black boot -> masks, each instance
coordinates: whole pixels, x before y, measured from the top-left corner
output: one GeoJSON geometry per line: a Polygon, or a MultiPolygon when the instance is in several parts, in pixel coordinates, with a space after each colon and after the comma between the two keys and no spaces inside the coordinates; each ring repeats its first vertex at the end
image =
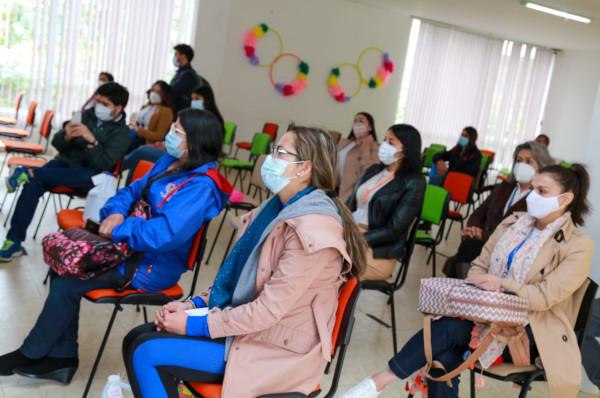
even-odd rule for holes
{"type": "Polygon", "coordinates": [[[20,350],[16,350],[12,352],[1,356],[0,357],[0,376],[8,376],[14,374],[13,369],[14,367],[23,365],[28,366],[38,361],[40,359],[33,359],[21,354],[20,350]]]}
{"type": "Polygon", "coordinates": [[[60,358],[44,357],[32,365],[26,366],[18,366],[14,368],[14,373],[27,377],[53,380],[65,384],[69,384],[78,367],[78,358],[60,358]]]}

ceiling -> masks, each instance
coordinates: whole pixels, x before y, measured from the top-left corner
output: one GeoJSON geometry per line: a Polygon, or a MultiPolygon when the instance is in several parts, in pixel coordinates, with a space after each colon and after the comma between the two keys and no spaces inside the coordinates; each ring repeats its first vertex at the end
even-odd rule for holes
{"type": "Polygon", "coordinates": [[[462,27],[470,30],[566,51],[585,51],[600,52],[600,0],[532,0],[546,6],[581,15],[593,19],[589,25],[528,9],[517,0],[348,0],[377,8],[381,8],[462,27]]]}

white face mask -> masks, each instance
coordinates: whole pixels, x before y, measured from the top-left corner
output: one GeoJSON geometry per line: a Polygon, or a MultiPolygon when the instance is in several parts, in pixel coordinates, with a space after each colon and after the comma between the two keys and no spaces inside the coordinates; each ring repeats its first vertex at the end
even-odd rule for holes
{"type": "Polygon", "coordinates": [[[558,200],[559,197],[564,195],[564,193],[560,195],[552,197],[544,197],[540,195],[537,191],[533,191],[526,197],[527,207],[527,213],[533,217],[537,219],[542,219],[554,212],[562,208],[558,200]]]}
{"type": "Polygon", "coordinates": [[[400,158],[395,157],[395,153],[403,151],[398,149],[390,144],[384,141],[379,147],[378,155],[381,162],[386,165],[390,165],[400,158]]]}
{"type": "Polygon", "coordinates": [[[173,65],[177,68],[181,67],[180,66],[180,63],[175,56],[173,59],[173,65]]]}
{"type": "Polygon", "coordinates": [[[97,87],[99,87],[103,85],[104,83],[105,85],[105,82],[101,80],[98,80],[97,83],[97,87]]]}
{"type": "Polygon", "coordinates": [[[513,170],[513,174],[515,178],[518,183],[530,183],[535,175],[536,171],[530,164],[519,162],[515,164],[513,170]]]}
{"type": "Polygon", "coordinates": [[[367,132],[367,127],[363,124],[359,122],[355,122],[353,125],[352,132],[353,130],[354,135],[356,138],[360,138],[366,134],[367,132]]]}
{"type": "Polygon", "coordinates": [[[149,99],[150,103],[155,104],[159,104],[163,101],[162,100],[159,94],[153,91],[151,91],[149,95],[149,99]]]}

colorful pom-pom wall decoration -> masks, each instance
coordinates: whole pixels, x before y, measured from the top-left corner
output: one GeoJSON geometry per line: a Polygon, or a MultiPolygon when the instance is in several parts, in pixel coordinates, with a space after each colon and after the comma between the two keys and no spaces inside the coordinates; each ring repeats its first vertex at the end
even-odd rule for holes
{"type": "Polygon", "coordinates": [[[274,29],[263,23],[246,31],[243,38],[243,46],[245,54],[249,61],[254,66],[265,67],[269,67],[269,79],[277,91],[286,96],[298,95],[307,88],[307,79],[309,72],[309,65],[295,54],[283,52],[283,42],[279,33],[274,29]],[[256,46],[259,38],[270,32],[275,34],[279,42],[279,50],[278,54],[271,63],[265,64],[261,64],[258,56],[256,53],[256,46]],[[294,57],[298,62],[298,73],[293,81],[287,83],[283,82],[275,82],[273,78],[273,68],[278,61],[284,57],[294,57]]]}
{"type": "Polygon", "coordinates": [[[274,59],[269,70],[269,77],[271,82],[278,92],[282,93],[285,96],[298,95],[307,88],[307,76],[309,72],[309,65],[303,61],[296,55],[292,53],[283,53],[274,59]],[[299,62],[298,69],[298,73],[293,81],[287,83],[274,81],[272,72],[274,66],[281,58],[286,56],[293,57],[299,62]]]}
{"type": "Polygon", "coordinates": [[[343,63],[332,69],[327,81],[329,91],[336,101],[342,103],[347,102],[356,96],[361,89],[363,84],[372,89],[385,85],[389,80],[394,70],[394,65],[388,53],[377,47],[369,47],[362,51],[359,56],[356,64],[348,63],[343,63]],[[359,86],[353,94],[348,96],[339,82],[340,70],[341,66],[351,66],[355,68],[359,77],[359,86]],[[375,75],[365,78],[360,66],[363,56],[370,51],[379,51],[382,55],[382,64],[377,70],[375,75]]]}

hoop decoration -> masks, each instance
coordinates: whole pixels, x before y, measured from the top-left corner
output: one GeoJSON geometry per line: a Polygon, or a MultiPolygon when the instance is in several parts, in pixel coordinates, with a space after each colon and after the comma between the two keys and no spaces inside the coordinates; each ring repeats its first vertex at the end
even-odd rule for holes
{"type": "Polygon", "coordinates": [[[288,96],[300,94],[307,86],[307,76],[309,72],[309,68],[308,64],[300,59],[296,54],[290,53],[282,53],[275,58],[272,62],[269,69],[269,77],[271,82],[276,89],[285,96],[288,96]],[[298,69],[299,71],[295,79],[289,83],[278,82],[276,83],[273,78],[273,68],[280,59],[286,56],[295,58],[299,62],[298,69]]]}
{"type": "Polygon", "coordinates": [[[246,31],[243,38],[243,44],[246,57],[247,57],[252,65],[262,67],[270,67],[273,63],[265,64],[261,64],[259,59],[256,53],[256,45],[259,38],[263,37],[266,33],[271,32],[275,34],[278,39],[279,43],[279,51],[278,55],[281,55],[283,52],[283,42],[281,37],[279,33],[274,29],[263,23],[246,31]]]}
{"type": "Polygon", "coordinates": [[[355,97],[359,93],[361,89],[363,84],[363,80],[359,69],[357,65],[350,63],[345,62],[339,65],[331,70],[328,80],[329,91],[336,101],[341,103],[350,101],[350,99],[355,97]],[[340,69],[345,66],[353,67],[356,71],[358,76],[358,80],[359,84],[355,91],[350,95],[346,95],[345,91],[339,82],[339,78],[341,74],[340,69]]]}
{"type": "Polygon", "coordinates": [[[359,70],[364,83],[368,85],[369,88],[374,89],[381,86],[385,85],[388,81],[394,69],[394,63],[390,60],[389,53],[385,52],[379,47],[369,47],[362,51],[359,56],[357,62],[357,66],[359,70]],[[360,65],[363,55],[370,51],[377,51],[381,53],[383,57],[382,65],[378,68],[375,76],[369,77],[369,79],[364,79],[362,76],[364,76],[360,70],[360,65]]]}

